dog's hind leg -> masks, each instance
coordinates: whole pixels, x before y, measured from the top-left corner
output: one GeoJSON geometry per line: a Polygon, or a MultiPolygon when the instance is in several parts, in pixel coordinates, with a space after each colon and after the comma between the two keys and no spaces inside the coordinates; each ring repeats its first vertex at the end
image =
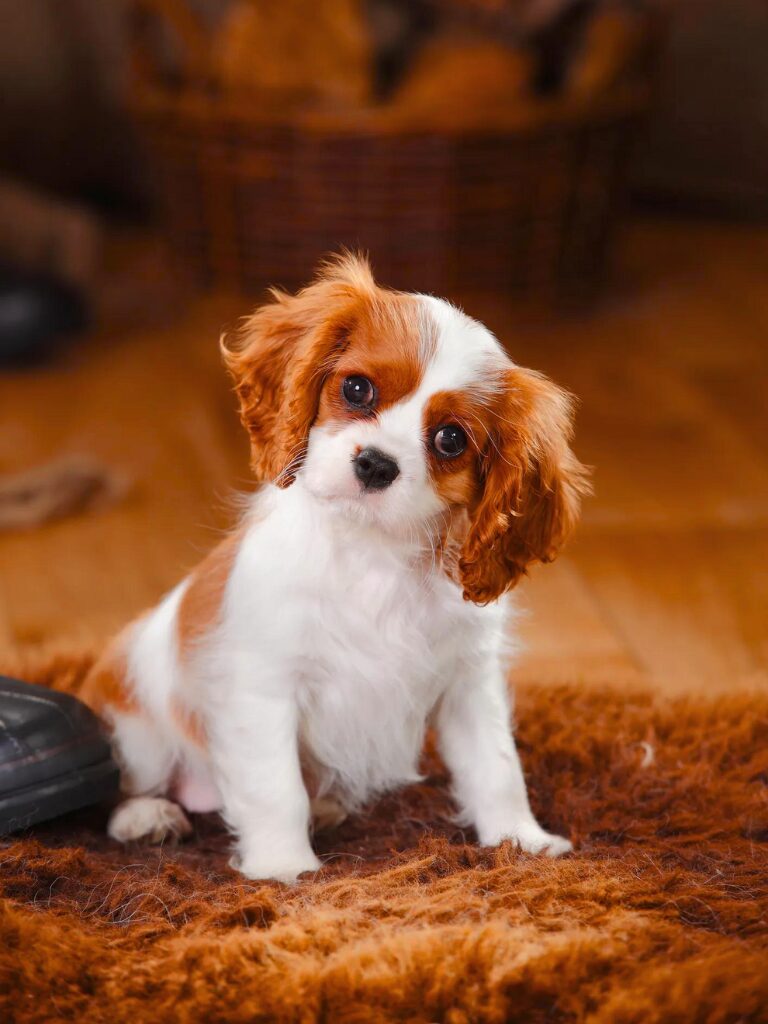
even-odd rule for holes
{"type": "Polygon", "coordinates": [[[192,833],[192,826],[183,811],[178,805],[167,799],[156,797],[139,796],[129,798],[123,802],[113,811],[108,824],[108,834],[114,839],[124,843],[146,838],[151,843],[159,844],[168,839],[184,839],[192,833]]]}

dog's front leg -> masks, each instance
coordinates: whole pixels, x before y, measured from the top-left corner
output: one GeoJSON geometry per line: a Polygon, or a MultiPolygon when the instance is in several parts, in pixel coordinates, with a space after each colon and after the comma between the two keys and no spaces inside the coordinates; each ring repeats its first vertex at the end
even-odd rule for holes
{"type": "Polygon", "coordinates": [[[284,681],[273,686],[261,682],[256,689],[251,678],[250,684],[235,691],[217,717],[212,747],[217,780],[222,796],[224,817],[237,836],[236,852],[231,864],[250,878],[271,878],[291,883],[303,872],[316,870],[321,866],[311,847],[309,839],[310,806],[300,767],[298,749],[298,712],[293,690],[284,681]]]}
{"type": "Polygon", "coordinates": [[[466,822],[474,826],[482,845],[496,845],[508,837],[523,851],[558,856],[573,848],[567,839],[547,833],[535,820],[529,804],[524,777],[511,730],[509,704],[504,676],[496,657],[490,657],[479,665],[470,666],[464,663],[452,685],[444,695],[437,709],[436,722],[440,752],[452,775],[454,795],[466,822]]]}

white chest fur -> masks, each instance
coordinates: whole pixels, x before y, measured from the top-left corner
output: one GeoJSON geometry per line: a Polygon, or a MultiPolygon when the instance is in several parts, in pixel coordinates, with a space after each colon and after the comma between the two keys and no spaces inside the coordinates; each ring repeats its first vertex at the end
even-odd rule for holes
{"type": "Polygon", "coordinates": [[[252,665],[248,686],[292,687],[299,707],[299,726],[302,748],[311,761],[322,789],[339,791],[350,804],[359,803],[379,792],[415,778],[427,718],[455,673],[458,655],[470,650],[488,630],[498,630],[499,609],[480,609],[463,601],[459,589],[445,577],[428,549],[345,519],[323,508],[298,484],[283,493],[272,490],[264,495],[244,542],[227,595],[227,643],[252,665]]]}

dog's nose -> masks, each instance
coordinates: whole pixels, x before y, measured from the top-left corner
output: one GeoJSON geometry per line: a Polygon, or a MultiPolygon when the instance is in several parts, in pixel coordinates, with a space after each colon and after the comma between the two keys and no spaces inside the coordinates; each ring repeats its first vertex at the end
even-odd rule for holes
{"type": "Polygon", "coordinates": [[[389,456],[373,447],[369,447],[362,450],[354,460],[355,473],[365,490],[382,490],[389,486],[396,478],[400,472],[397,462],[389,456]]]}

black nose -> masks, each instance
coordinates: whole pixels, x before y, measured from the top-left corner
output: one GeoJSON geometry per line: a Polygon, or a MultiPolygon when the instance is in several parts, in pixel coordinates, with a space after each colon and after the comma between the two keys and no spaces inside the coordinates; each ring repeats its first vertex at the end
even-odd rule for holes
{"type": "Polygon", "coordinates": [[[399,468],[395,460],[373,447],[369,447],[362,450],[354,460],[355,474],[361,482],[365,490],[383,490],[393,482],[399,474],[399,468]]]}

